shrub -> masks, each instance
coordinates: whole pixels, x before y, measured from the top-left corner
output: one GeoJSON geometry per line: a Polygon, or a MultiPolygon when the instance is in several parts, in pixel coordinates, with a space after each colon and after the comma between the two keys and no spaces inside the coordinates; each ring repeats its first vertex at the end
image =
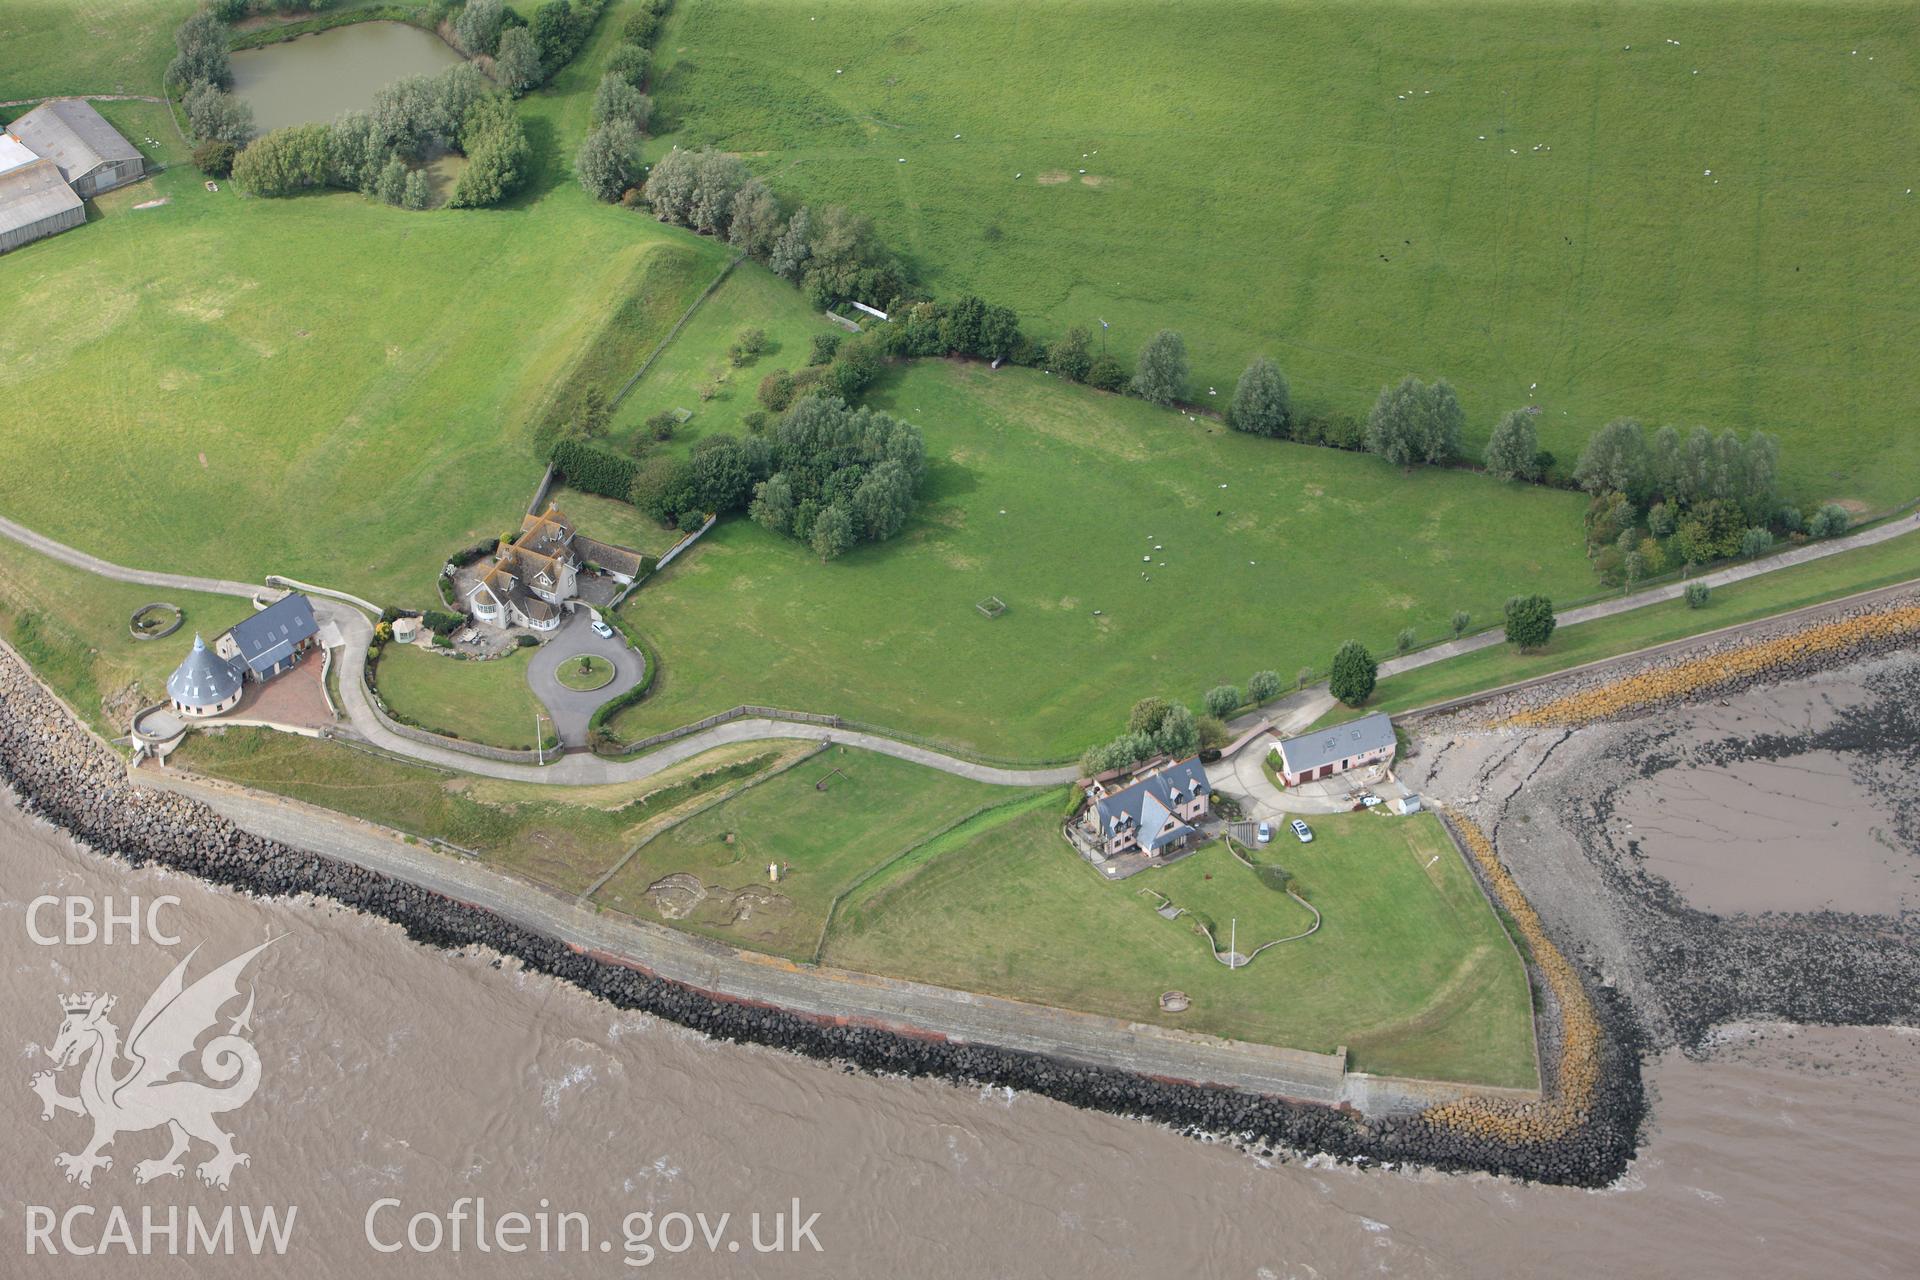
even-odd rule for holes
{"type": "Polygon", "coordinates": [[[757,392],[757,400],[768,412],[779,413],[785,411],[795,398],[796,390],[793,374],[789,370],[781,369],[770,372],[763,378],[757,392]]]}
{"type": "Polygon", "coordinates": [[[624,42],[614,48],[605,65],[607,73],[617,76],[636,89],[644,88],[650,65],[649,51],[641,45],[630,42],[624,42]]]}
{"type": "Polygon", "coordinates": [[[1296,672],[1296,689],[1304,689],[1312,680],[1314,676],[1314,669],[1309,666],[1303,666],[1296,672]]]}
{"type": "Polygon", "coordinates": [[[517,647],[526,648],[536,647],[540,642],[537,637],[529,634],[522,634],[517,637],[515,642],[517,647]]]}
{"type": "Polygon", "coordinates": [[[1290,418],[1290,390],[1286,379],[1275,362],[1264,355],[1255,358],[1239,377],[1227,416],[1228,425],[1238,431],[1269,437],[1280,437],[1286,434],[1290,418]]]}
{"type": "Polygon", "coordinates": [[[1507,412],[1496,424],[1485,451],[1484,462],[1489,474],[1502,479],[1532,481],[1542,473],[1537,464],[1539,455],[1536,422],[1538,408],[1530,406],[1507,412]]]}
{"type": "Polygon", "coordinates": [[[1829,503],[1821,506],[1807,522],[1807,535],[1815,539],[1841,535],[1846,532],[1850,524],[1850,517],[1845,508],[1836,503],[1829,503]]]}
{"type": "Polygon", "coordinates": [[[1687,606],[1692,609],[1699,609],[1705,607],[1710,598],[1710,585],[1702,581],[1694,581],[1687,584],[1684,592],[1684,596],[1687,606]]]}
{"type": "Polygon", "coordinates": [[[1277,672],[1270,670],[1263,670],[1254,673],[1249,678],[1246,691],[1249,701],[1258,704],[1264,704],[1277,696],[1281,688],[1281,680],[1277,672]]]}
{"type": "Polygon", "coordinates": [[[1156,404],[1169,405],[1185,396],[1190,367],[1186,346],[1181,335],[1174,330],[1164,329],[1157,332],[1142,348],[1131,386],[1134,393],[1156,404]]]}
{"type": "Polygon", "coordinates": [[[664,442],[671,439],[679,423],[679,419],[673,411],[664,410],[650,415],[645,421],[646,432],[654,440],[664,442]]]}
{"type": "Polygon", "coordinates": [[[1210,715],[1224,719],[1245,702],[1239,687],[1223,684],[1208,690],[1203,698],[1203,703],[1210,715]]]}
{"type": "Polygon", "coordinates": [[[1196,722],[1199,744],[1203,750],[1213,750],[1225,745],[1230,739],[1230,733],[1222,718],[1216,715],[1209,714],[1198,717],[1196,722]]]}
{"type": "Polygon", "coordinates": [[[572,486],[597,495],[625,501],[630,493],[636,466],[632,460],[584,440],[569,437],[553,445],[550,460],[572,486]]]}
{"type": "Polygon", "coordinates": [[[809,366],[821,366],[829,364],[833,359],[843,340],[843,335],[829,332],[814,335],[811,340],[811,348],[808,362],[809,366]]]}
{"type": "Polygon", "coordinates": [[[1049,371],[1077,382],[1088,381],[1094,361],[1091,352],[1091,334],[1083,327],[1070,327],[1065,334],[1047,347],[1044,357],[1049,371]]]}
{"type": "Polygon", "coordinates": [[[1109,354],[1104,353],[1093,359],[1085,379],[1088,385],[1104,391],[1119,392],[1127,387],[1129,379],[1125,369],[1116,358],[1109,354]]]}
{"type": "Polygon", "coordinates": [[[587,134],[576,157],[576,175],[583,189],[603,201],[614,201],[632,185],[640,171],[639,136],[632,124],[622,119],[599,124],[587,134]]]}
{"type": "Polygon", "coordinates": [[[423,625],[436,636],[448,635],[465,624],[466,619],[461,614],[438,610],[427,610],[422,617],[423,625]]]}
{"type": "Polygon", "coordinates": [[[1329,690],[1332,695],[1350,707],[1357,707],[1363,704],[1374,690],[1377,680],[1377,663],[1366,647],[1356,640],[1348,640],[1335,654],[1331,668],[1329,690]]]}
{"type": "Polygon", "coordinates": [[[1417,640],[1417,636],[1414,628],[1410,626],[1401,630],[1396,637],[1396,651],[1402,655],[1408,652],[1414,647],[1417,640]]]}
{"type": "Polygon", "coordinates": [[[1551,600],[1543,594],[1510,597],[1505,606],[1505,634],[1508,641],[1523,651],[1540,648],[1547,644],[1557,625],[1557,621],[1551,600]]]}
{"type": "Polygon", "coordinates": [[[1740,554],[1749,559],[1759,556],[1771,549],[1774,539],[1770,531],[1760,527],[1750,527],[1741,535],[1740,554]]]}
{"type": "Polygon", "coordinates": [[[233,142],[220,139],[210,139],[195,146],[192,155],[194,165],[210,178],[224,179],[230,175],[238,149],[233,142]]]}
{"type": "Polygon", "coordinates": [[[1455,611],[1450,620],[1452,635],[1457,638],[1464,634],[1471,622],[1471,615],[1465,611],[1455,611]]]}

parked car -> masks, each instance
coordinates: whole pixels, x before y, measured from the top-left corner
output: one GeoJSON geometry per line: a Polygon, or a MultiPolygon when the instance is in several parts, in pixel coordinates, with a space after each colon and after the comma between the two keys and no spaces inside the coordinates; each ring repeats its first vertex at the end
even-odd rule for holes
{"type": "Polygon", "coordinates": [[[1271,837],[1271,828],[1269,822],[1263,821],[1258,824],[1257,833],[1257,841],[1261,844],[1265,844],[1269,842],[1271,837]]]}
{"type": "Polygon", "coordinates": [[[1295,819],[1290,822],[1291,829],[1302,844],[1313,842],[1314,835],[1310,827],[1303,820],[1295,819]]]}
{"type": "Polygon", "coordinates": [[[591,628],[595,634],[604,639],[611,639],[614,635],[613,629],[603,621],[596,618],[591,622],[591,628]]]}

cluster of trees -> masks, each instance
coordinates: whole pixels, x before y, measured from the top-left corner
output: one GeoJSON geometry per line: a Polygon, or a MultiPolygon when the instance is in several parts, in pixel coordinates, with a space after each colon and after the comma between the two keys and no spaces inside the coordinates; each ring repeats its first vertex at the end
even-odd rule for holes
{"type": "Polygon", "coordinates": [[[633,188],[641,175],[640,139],[652,119],[653,101],[643,92],[650,70],[650,56],[645,42],[654,35],[665,1],[657,8],[648,5],[630,17],[623,31],[623,41],[613,50],[593,101],[590,130],[576,158],[576,175],[584,188],[598,198],[610,201],[619,199],[633,188]]]}
{"type": "Polygon", "coordinates": [[[250,106],[230,93],[232,76],[228,45],[230,30],[219,9],[201,9],[190,15],[175,31],[176,53],[166,72],[167,83],[180,93],[189,128],[197,143],[193,155],[198,166],[213,176],[224,177],[229,172],[236,152],[252,136],[254,125],[250,106]]]}
{"type": "Polygon", "coordinates": [[[1586,522],[1589,549],[1597,572],[1606,581],[1628,585],[1676,566],[1695,566],[1737,556],[1758,556],[1772,547],[1778,537],[1824,537],[1845,531],[1849,522],[1846,510],[1830,503],[1808,514],[1778,500],[1778,443],[1760,431],[1744,437],[1728,428],[1715,433],[1701,426],[1684,435],[1669,425],[1650,433],[1637,419],[1621,418],[1607,424],[1592,436],[1573,470],[1576,483],[1591,496],[1586,522]]]}
{"type": "Polygon", "coordinates": [[[1430,385],[1409,374],[1396,385],[1383,387],[1366,421],[1366,440],[1369,451],[1394,464],[1409,469],[1416,464],[1435,465],[1447,463],[1458,454],[1466,415],[1449,383],[1440,379],[1430,385]]]}
{"type": "Polygon", "coordinates": [[[469,159],[447,203],[457,208],[493,205],[516,187],[526,172],[531,150],[516,110],[472,64],[461,64],[437,75],[408,77],[380,91],[368,111],[346,113],[332,125],[301,125],[276,130],[255,141],[233,161],[233,177],[255,195],[280,196],[320,185],[356,190],[392,204],[423,209],[428,202],[427,178],[417,163],[441,148],[456,148],[469,159]]]}
{"type": "Polygon", "coordinates": [[[851,407],[837,396],[812,394],[794,404],[780,420],[769,450],[770,472],[753,484],[749,515],[765,528],[806,542],[825,562],[839,555],[861,541],[884,541],[898,533],[912,514],[926,467],[924,442],[917,428],[887,414],[863,407],[851,407]]]}
{"type": "Polygon", "coordinates": [[[1123,769],[1159,755],[1182,757],[1194,754],[1202,746],[1201,723],[1187,706],[1158,697],[1148,697],[1136,702],[1130,711],[1125,731],[1109,742],[1092,748],[1082,758],[1082,769],[1089,776],[1115,769],[1123,769]]]}

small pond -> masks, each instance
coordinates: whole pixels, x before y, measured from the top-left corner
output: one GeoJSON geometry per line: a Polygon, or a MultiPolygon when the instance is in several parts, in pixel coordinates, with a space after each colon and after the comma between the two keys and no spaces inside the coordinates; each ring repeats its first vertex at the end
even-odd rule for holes
{"type": "Polygon", "coordinates": [[[231,55],[235,93],[251,106],[257,130],[263,133],[286,125],[332,121],[343,112],[366,108],[380,89],[406,76],[436,73],[463,60],[437,36],[400,22],[374,21],[346,26],[231,55]]]}

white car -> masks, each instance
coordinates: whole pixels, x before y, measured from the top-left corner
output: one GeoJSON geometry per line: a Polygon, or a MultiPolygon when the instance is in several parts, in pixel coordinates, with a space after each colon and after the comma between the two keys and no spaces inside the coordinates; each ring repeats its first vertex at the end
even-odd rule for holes
{"type": "Polygon", "coordinates": [[[1361,796],[1361,802],[1363,806],[1369,809],[1376,807],[1382,803],[1381,798],[1373,794],[1369,793],[1361,796]]]}
{"type": "Polygon", "coordinates": [[[1257,841],[1261,844],[1265,844],[1269,842],[1271,837],[1271,828],[1268,822],[1263,821],[1259,823],[1257,830],[1257,841]]]}
{"type": "Polygon", "coordinates": [[[1303,820],[1293,819],[1290,824],[1292,830],[1301,843],[1312,843],[1314,835],[1310,827],[1303,820]]]}
{"type": "Polygon", "coordinates": [[[613,629],[603,621],[596,618],[590,624],[594,633],[604,639],[611,639],[614,635],[613,629]]]}

